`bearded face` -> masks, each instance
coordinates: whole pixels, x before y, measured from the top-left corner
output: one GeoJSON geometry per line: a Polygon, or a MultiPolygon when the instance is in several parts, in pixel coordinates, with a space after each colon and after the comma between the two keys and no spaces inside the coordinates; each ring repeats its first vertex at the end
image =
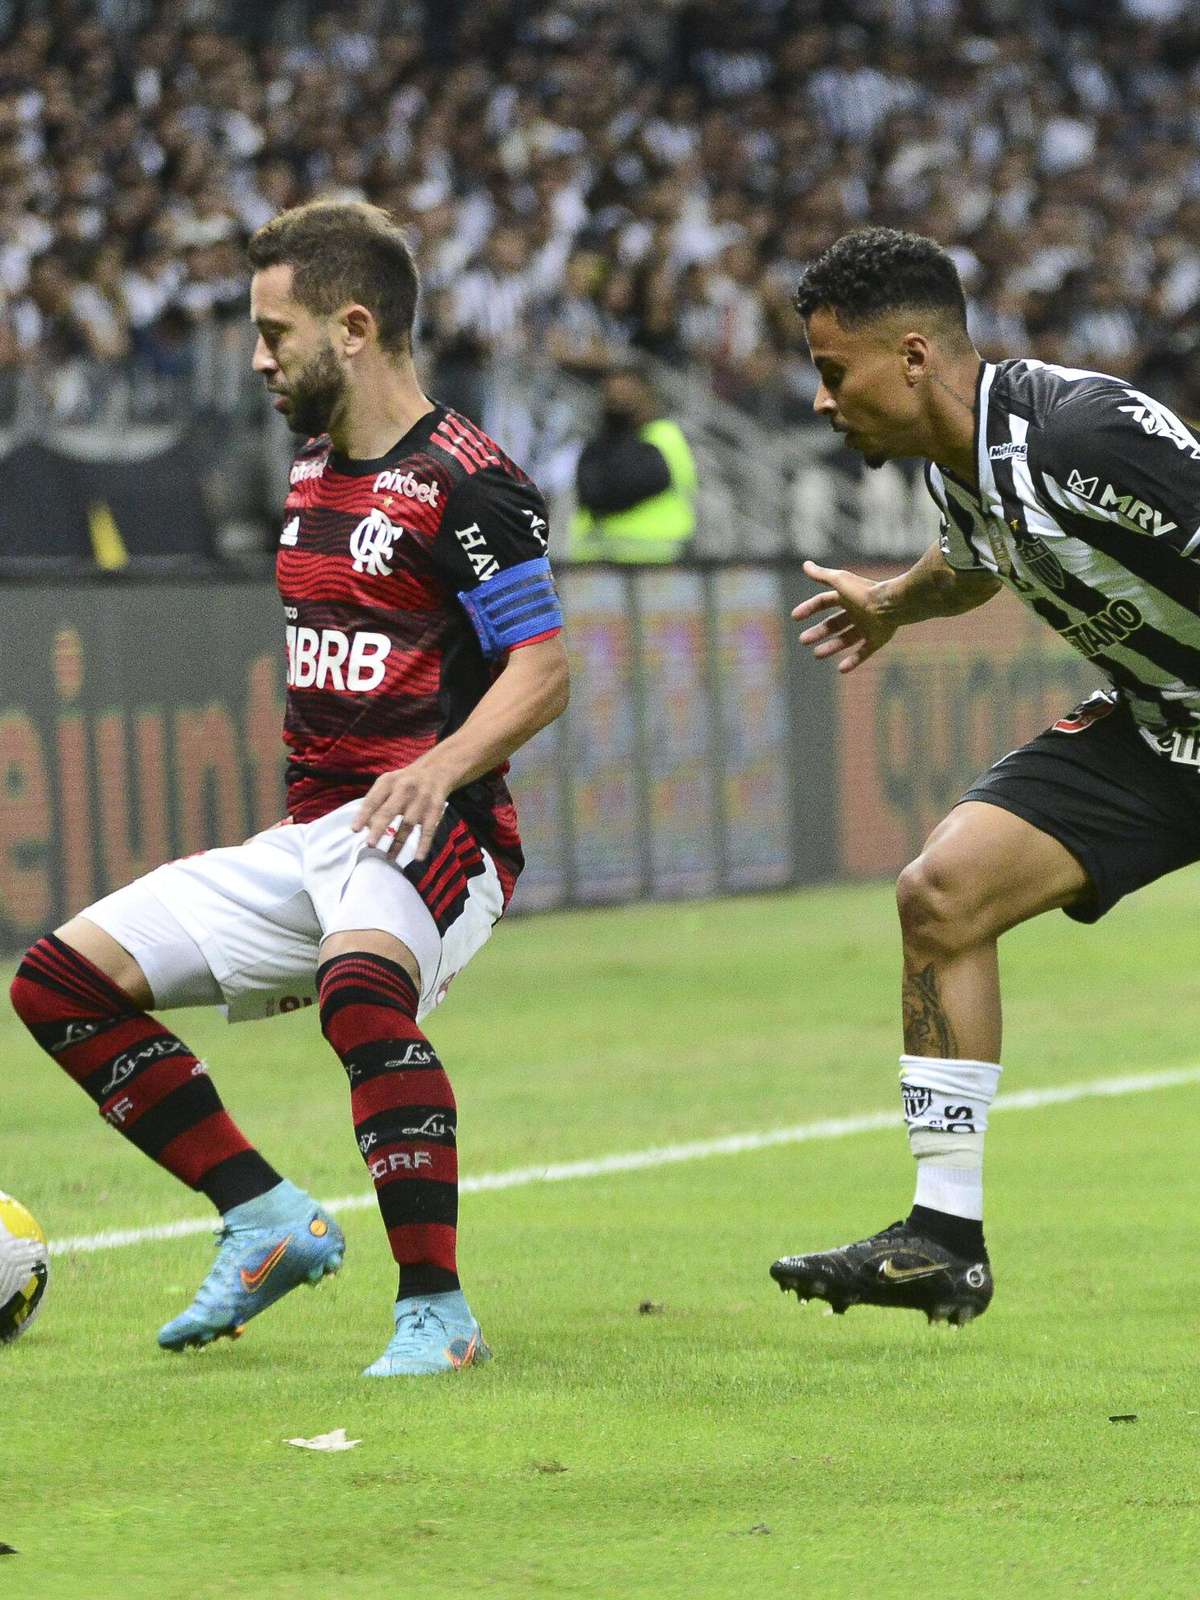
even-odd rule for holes
{"type": "Polygon", "coordinates": [[[331,346],[327,345],[305,362],[294,375],[286,379],[286,388],[283,393],[285,404],[281,409],[291,431],[303,437],[314,437],[327,432],[346,387],[345,375],[331,346]]]}

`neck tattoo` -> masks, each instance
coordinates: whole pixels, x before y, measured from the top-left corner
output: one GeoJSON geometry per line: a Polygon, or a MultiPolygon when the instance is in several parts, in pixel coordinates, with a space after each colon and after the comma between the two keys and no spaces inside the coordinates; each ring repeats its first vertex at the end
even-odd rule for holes
{"type": "Polygon", "coordinates": [[[967,411],[973,413],[974,409],[973,400],[968,399],[948,384],[936,372],[931,374],[932,381],[960,404],[967,411]]]}

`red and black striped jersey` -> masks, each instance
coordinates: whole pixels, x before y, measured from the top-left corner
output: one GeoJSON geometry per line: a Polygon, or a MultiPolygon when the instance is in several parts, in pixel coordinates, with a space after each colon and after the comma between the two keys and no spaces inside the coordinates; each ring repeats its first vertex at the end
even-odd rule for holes
{"type": "MultiPolygon", "coordinates": [[[[406,766],[462,725],[501,670],[509,650],[557,633],[562,621],[546,555],[548,528],[544,499],[529,477],[479,428],[455,412],[435,405],[382,457],[368,461],[338,455],[327,436],[307,442],[294,459],[277,559],[277,582],[285,610],[288,682],[284,734],[289,750],[288,811],[298,822],[311,820],[363,793],[378,774],[406,766]]],[[[514,807],[504,780],[507,764],[451,795],[451,803],[495,860],[507,896],[523,863],[514,807]]]]}

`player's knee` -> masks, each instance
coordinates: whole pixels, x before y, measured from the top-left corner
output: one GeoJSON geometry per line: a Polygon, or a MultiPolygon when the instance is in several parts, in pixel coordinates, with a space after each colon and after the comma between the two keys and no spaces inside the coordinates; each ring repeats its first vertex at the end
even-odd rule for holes
{"type": "Polygon", "coordinates": [[[42,1043],[42,1031],[70,1018],[90,1025],[98,1020],[126,1016],[145,1007],[135,992],[146,987],[139,966],[128,956],[125,980],[107,973],[76,950],[73,944],[56,933],[40,938],[25,951],[9,989],[10,1001],[16,1014],[42,1043]]]}
{"type": "Polygon", "coordinates": [[[927,851],[903,869],[897,881],[897,905],[905,946],[935,956],[951,956],[969,947],[982,936],[979,890],[961,864],[951,862],[935,851],[927,851]]]}
{"type": "Polygon", "coordinates": [[[12,1009],[22,1022],[26,1022],[25,1011],[26,996],[24,982],[19,973],[13,977],[9,987],[9,999],[12,1009]]]}
{"type": "Polygon", "coordinates": [[[44,965],[46,957],[54,954],[47,940],[41,938],[28,948],[19,963],[9,988],[10,1002],[15,1013],[27,1027],[32,1028],[39,1024],[53,1020],[55,1015],[55,990],[36,980],[36,974],[44,965]]]}
{"type": "Polygon", "coordinates": [[[339,951],[322,961],[317,971],[320,1027],[327,1040],[341,1056],[382,1029],[383,1035],[405,1034],[415,1021],[419,1004],[419,989],[404,966],[372,950],[360,948],[339,951]]]}

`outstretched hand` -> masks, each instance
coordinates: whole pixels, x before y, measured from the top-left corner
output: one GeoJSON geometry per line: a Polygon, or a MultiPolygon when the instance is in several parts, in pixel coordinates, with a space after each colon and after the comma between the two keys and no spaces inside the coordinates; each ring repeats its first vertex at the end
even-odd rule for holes
{"type": "Polygon", "coordinates": [[[878,605],[878,593],[882,585],[846,570],[825,568],[808,559],[802,566],[807,576],[830,586],[795,606],[791,614],[798,622],[821,615],[822,620],[799,634],[800,642],[809,647],[816,658],[839,656],[838,672],[851,672],[885,645],[899,624],[884,615],[878,605]]]}

